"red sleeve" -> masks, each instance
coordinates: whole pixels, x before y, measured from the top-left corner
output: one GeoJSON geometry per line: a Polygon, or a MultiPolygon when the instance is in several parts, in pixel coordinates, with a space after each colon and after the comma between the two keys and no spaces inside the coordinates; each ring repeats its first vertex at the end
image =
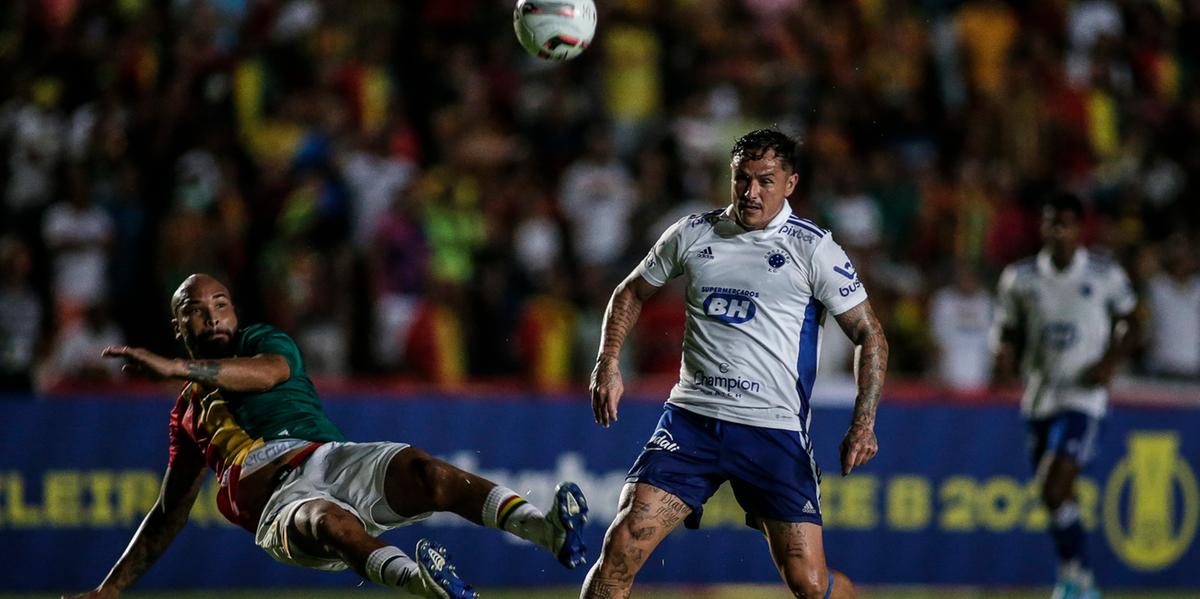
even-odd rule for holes
{"type": "Polygon", "coordinates": [[[168,426],[169,438],[168,467],[172,467],[178,464],[194,465],[203,468],[204,464],[203,453],[195,441],[184,428],[183,419],[189,404],[186,388],[178,397],[175,405],[171,412],[168,426]]]}

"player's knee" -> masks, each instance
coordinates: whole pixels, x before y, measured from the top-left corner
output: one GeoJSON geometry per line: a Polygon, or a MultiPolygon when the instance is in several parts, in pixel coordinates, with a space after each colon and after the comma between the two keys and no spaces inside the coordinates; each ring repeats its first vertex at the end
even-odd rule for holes
{"type": "Polygon", "coordinates": [[[450,489],[449,483],[454,473],[454,467],[425,453],[421,452],[412,457],[409,463],[409,470],[411,478],[423,491],[424,498],[428,503],[429,511],[445,511],[449,508],[453,494],[450,489]]]}
{"type": "Polygon", "coordinates": [[[788,564],[784,571],[784,579],[794,597],[805,599],[822,599],[830,583],[829,573],[827,568],[804,563],[788,564]]]}
{"type": "Polygon", "coordinates": [[[314,502],[297,512],[295,527],[308,537],[324,544],[336,544],[341,540],[347,539],[355,533],[355,528],[361,528],[361,524],[354,516],[335,506],[324,502],[314,502]]]}

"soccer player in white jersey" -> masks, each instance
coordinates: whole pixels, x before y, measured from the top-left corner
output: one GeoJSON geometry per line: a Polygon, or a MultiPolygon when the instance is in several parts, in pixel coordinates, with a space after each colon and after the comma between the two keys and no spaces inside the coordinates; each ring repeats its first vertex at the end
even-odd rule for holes
{"type": "Polygon", "coordinates": [[[703,507],[722,482],[729,481],[750,526],[764,533],[775,564],[794,596],[810,599],[851,598],[856,596],[848,577],[825,566],[818,471],[809,434],[810,400],[825,315],[830,313],[858,347],[858,392],[851,424],[841,445],[842,474],[870,460],[879,449],[873,428],[887,361],[888,345],[852,263],[826,230],[793,214],[786,200],[799,181],[793,164],[797,142],[777,130],[757,130],[737,140],[731,153],[731,203],[727,208],[684,218],[667,229],[640,265],[615,290],[604,319],[601,346],[590,386],[595,421],[606,428],[616,421],[624,383],[618,368],[619,352],[646,299],[671,278],[687,274],[686,329],[680,377],[648,442],[627,476],[616,517],[606,535],[602,555],[586,577],[581,598],[628,598],[635,575],[660,541],[683,521],[689,529],[698,527],[703,507]]]}
{"type": "Polygon", "coordinates": [[[1051,514],[1050,532],[1059,558],[1058,581],[1052,595],[1054,599],[1090,599],[1098,597],[1088,564],[1085,537],[1074,492],[1074,481],[1092,456],[1108,397],[1106,388],[1119,364],[1130,353],[1139,323],[1135,317],[1136,297],[1124,269],[1110,259],[1082,248],[1080,241],[1080,227],[1084,211],[1081,201],[1071,194],[1058,194],[1043,207],[1041,230],[1045,247],[1035,256],[1009,265],[1000,276],[996,329],[996,376],[1003,379],[1019,363],[1026,383],[1020,411],[1027,420],[1028,444],[1043,502],[1051,514]]]}

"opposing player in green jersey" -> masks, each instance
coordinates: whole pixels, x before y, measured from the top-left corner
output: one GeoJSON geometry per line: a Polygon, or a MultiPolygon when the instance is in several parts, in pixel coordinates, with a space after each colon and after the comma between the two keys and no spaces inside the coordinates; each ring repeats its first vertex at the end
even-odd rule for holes
{"type": "Polygon", "coordinates": [[[373,583],[406,589],[419,596],[449,599],[478,596],[459,576],[442,545],[422,538],[411,556],[377,538],[382,532],[420,520],[435,512],[451,512],[482,526],[499,528],[548,549],[568,569],[585,562],[582,529],[587,517],[586,499],[575,483],[560,483],[548,515],[541,512],[513,491],[457,468],[405,443],[349,443],[325,414],[295,343],[286,333],[264,324],[240,327],[229,289],[214,278],[200,273],[186,278],[172,298],[173,327],[191,359],[171,359],[137,347],[109,347],[103,355],[126,360],[125,370],[149,376],[187,381],[171,413],[168,465],[158,500],[111,571],[96,589],[78,597],[116,597],[146,572],[184,526],[209,467],[219,476],[218,508],[228,520],[254,533],[256,544],[281,563],[329,571],[350,568],[373,583]]]}

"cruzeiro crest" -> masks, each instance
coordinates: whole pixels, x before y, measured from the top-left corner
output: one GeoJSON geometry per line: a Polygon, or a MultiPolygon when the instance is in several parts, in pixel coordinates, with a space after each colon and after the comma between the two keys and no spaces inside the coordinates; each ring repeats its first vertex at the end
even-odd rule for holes
{"type": "Polygon", "coordinates": [[[1200,491],[1192,468],[1180,453],[1180,440],[1177,432],[1144,431],[1132,433],[1127,440],[1127,453],[1114,469],[1105,489],[1103,508],[1105,533],[1113,550],[1120,559],[1134,569],[1144,571],[1157,571],[1172,565],[1187,551],[1195,535],[1200,514],[1200,491]]]}
{"type": "Polygon", "coordinates": [[[768,272],[774,273],[787,264],[791,262],[791,256],[782,250],[777,249],[773,249],[765,255],[766,262],[768,266],[768,272]]]}

